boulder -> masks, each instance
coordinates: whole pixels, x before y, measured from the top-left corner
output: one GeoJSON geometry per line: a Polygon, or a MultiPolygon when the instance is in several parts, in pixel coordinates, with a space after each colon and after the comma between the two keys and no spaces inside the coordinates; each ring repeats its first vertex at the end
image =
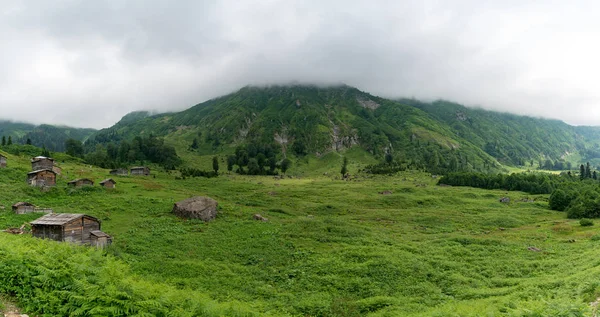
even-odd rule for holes
{"type": "Polygon", "coordinates": [[[504,203],[510,203],[510,198],[508,197],[502,197],[499,201],[499,202],[504,203]]]}
{"type": "Polygon", "coordinates": [[[201,219],[207,222],[215,218],[217,214],[217,207],[218,205],[217,201],[211,198],[202,196],[198,196],[190,198],[175,203],[172,212],[179,217],[183,218],[192,219],[201,219]]]}
{"type": "Polygon", "coordinates": [[[384,190],[386,191],[379,192],[379,194],[384,195],[391,195],[392,193],[392,191],[388,190],[384,190]]]}
{"type": "Polygon", "coordinates": [[[266,218],[259,214],[254,214],[253,217],[254,220],[262,221],[267,222],[268,220],[268,218],[266,218]]]}

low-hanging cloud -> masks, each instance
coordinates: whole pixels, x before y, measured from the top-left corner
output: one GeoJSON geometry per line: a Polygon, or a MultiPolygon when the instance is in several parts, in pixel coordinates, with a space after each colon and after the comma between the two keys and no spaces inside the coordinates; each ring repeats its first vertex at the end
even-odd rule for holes
{"type": "Polygon", "coordinates": [[[313,1],[287,0],[249,1],[166,1],[112,1],[21,1],[4,0],[0,9],[0,119],[100,128],[109,126],[132,110],[177,111],[248,85],[297,82],[327,84],[345,83],[374,94],[387,97],[441,98],[490,109],[560,119],[572,124],[600,124],[600,90],[596,89],[596,75],[600,69],[600,45],[596,40],[600,32],[600,22],[595,15],[600,5],[592,1],[450,1],[313,1]]]}

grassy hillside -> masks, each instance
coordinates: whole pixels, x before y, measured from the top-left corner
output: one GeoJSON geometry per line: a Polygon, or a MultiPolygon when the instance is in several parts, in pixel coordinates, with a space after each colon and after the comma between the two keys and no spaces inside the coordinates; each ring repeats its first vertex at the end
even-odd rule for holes
{"type": "MultiPolygon", "coordinates": [[[[84,212],[103,220],[103,231],[114,236],[114,245],[105,252],[0,232],[0,291],[14,296],[26,312],[50,315],[64,315],[95,311],[95,315],[110,316],[152,315],[157,316],[263,316],[582,316],[591,314],[590,303],[600,296],[599,233],[597,227],[581,227],[577,221],[567,220],[564,213],[549,211],[544,195],[534,196],[523,193],[435,186],[436,179],[425,173],[405,172],[393,177],[376,177],[361,175],[349,183],[324,175],[279,180],[271,177],[226,175],[210,179],[198,178],[176,179],[177,175],[154,171],[151,177],[117,177],[117,190],[108,191],[97,187],[75,190],[66,187],[66,182],[77,177],[88,177],[98,181],[108,176],[107,171],[59,158],[63,173],[56,188],[46,193],[24,185],[24,175],[29,169],[28,157],[9,156],[9,169],[0,169],[0,206],[0,228],[18,226],[38,216],[11,214],[10,205],[18,201],[26,201],[61,212],[84,212]],[[196,195],[207,195],[219,200],[219,215],[212,223],[178,219],[170,213],[173,202],[196,195]],[[251,220],[255,212],[269,218],[269,223],[251,220]],[[504,205],[497,200],[508,195],[512,202],[504,205]],[[386,190],[393,191],[389,196],[378,193],[386,190]]],[[[339,158],[331,157],[330,175],[337,173],[339,158]]]]}

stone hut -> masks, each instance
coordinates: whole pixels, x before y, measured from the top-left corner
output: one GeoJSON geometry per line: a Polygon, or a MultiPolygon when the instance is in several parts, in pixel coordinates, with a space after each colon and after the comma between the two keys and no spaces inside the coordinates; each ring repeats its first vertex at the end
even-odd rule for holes
{"type": "Polygon", "coordinates": [[[101,223],[97,218],[82,214],[73,214],[65,213],[63,214],[48,214],[31,222],[33,236],[38,238],[49,239],[64,242],[70,242],[80,244],[86,244],[98,246],[98,244],[110,244],[112,238],[101,231],[101,223]]]}
{"type": "Polygon", "coordinates": [[[50,169],[44,169],[40,170],[37,170],[27,173],[27,183],[32,186],[40,187],[49,186],[56,186],[56,173],[50,169]]]}
{"type": "Polygon", "coordinates": [[[115,188],[116,182],[111,178],[103,180],[99,183],[100,185],[106,188],[115,188]]]}
{"type": "Polygon", "coordinates": [[[93,186],[94,184],[95,183],[91,180],[86,178],[82,178],[80,179],[76,179],[71,181],[67,183],[70,186],[76,187],[89,186],[93,186]]]}
{"type": "Polygon", "coordinates": [[[150,170],[149,168],[144,166],[145,167],[132,167],[131,170],[131,175],[142,175],[146,176],[150,174],[150,170]]]}
{"type": "Polygon", "coordinates": [[[47,157],[42,156],[39,156],[32,158],[31,162],[32,166],[32,170],[35,171],[45,169],[52,170],[54,166],[54,159],[47,157]]]}
{"type": "Polygon", "coordinates": [[[35,206],[32,204],[28,202],[18,202],[13,205],[12,206],[12,210],[17,214],[22,214],[31,213],[35,211],[35,206]]]}
{"type": "Polygon", "coordinates": [[[117,168],[119,169],[114,169],[109,172],[110,175],[127,176],[128,174],[128,170],[124,168],[117,168]]]}
{"type": "Polygon", "coordinates": [[[7,157],[1,154],[0,155],[0,168],[6,168],[7,164],[7,157]]]}
{"type": "Polygon", "coordinates": [[[179,217],[183,218],[194,219],[201,219],[208,222],[216,217],[218,204],[217,201],[211,198],[202,196],[197,196],[175,203],[172,212],[179,217]]]}

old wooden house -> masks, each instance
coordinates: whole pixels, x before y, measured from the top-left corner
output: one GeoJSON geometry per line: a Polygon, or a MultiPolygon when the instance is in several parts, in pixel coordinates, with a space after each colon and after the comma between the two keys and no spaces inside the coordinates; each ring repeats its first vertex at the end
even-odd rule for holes
{"type": "Polygon", "coordinates": [[[150,174],[150,169],[147,167],[132,167],[131,170],[131,175],[144,175],[146,176],[150,174]]]}
{"type": "Polygon", "coordinates": [[[111,178],[103,180],[99,183],[100,185],[106,188],[115,188],[116,182],[111,178]]]}
{"type": "Polygon", "coordinates": [[[32,186],[42,187],[47,186],[56,186],[56,173],[49,169],[44,169],[40,170],[37,170],[27,173],[27,183],[32,186]]]}
{"type": "Polygon", "coordinates": [[[35,237],[65,242],[69,242],[81,244],[86,244],[98,246],[98,244],[105,245],[110,244],[112,240],[110,236],[100,231],[101,227],[101,223],[97,218],[82,214],[71,214],[66,213],[62,214],[48,214],[31,222],[32,230],[32,235],[35,237]]]}
{"type": "Polygon", "coordinates": [[[42,156],[38,156],[33,158],[32,158],[31,162],[33,171],[41,170],[45,169],[52,170],[54,166],[54,159],[47,157],[42,156]]]}
{"type": "Polygon", "coordinates": [[[81,179],[76,179],[71,181],[67,183],[67,185],[75,187],[89,186],[93,186],[94,184],[95,183],[91,180],[86,178],[79,178],[81,179]]]}
{"type": "Polygon", "coordinates": [[[109,172],[111,175],[126,176],[128,175],[128,170],[124,168],[120,168],[118,169],[114,169],[109,172]]]}
{"type": "Polygon", "coordinates": [[[35,211],[35,205],[32,204],[28,202],[18,202],[12,205],[12,209],[16,214],[20,214],[31,213],[35,211]]]}
{"type": "Polygon", "coordinates": [[[6,168],[7,164],[7,157],[1,154],[0,155],[0,168],[6,168]]]}

